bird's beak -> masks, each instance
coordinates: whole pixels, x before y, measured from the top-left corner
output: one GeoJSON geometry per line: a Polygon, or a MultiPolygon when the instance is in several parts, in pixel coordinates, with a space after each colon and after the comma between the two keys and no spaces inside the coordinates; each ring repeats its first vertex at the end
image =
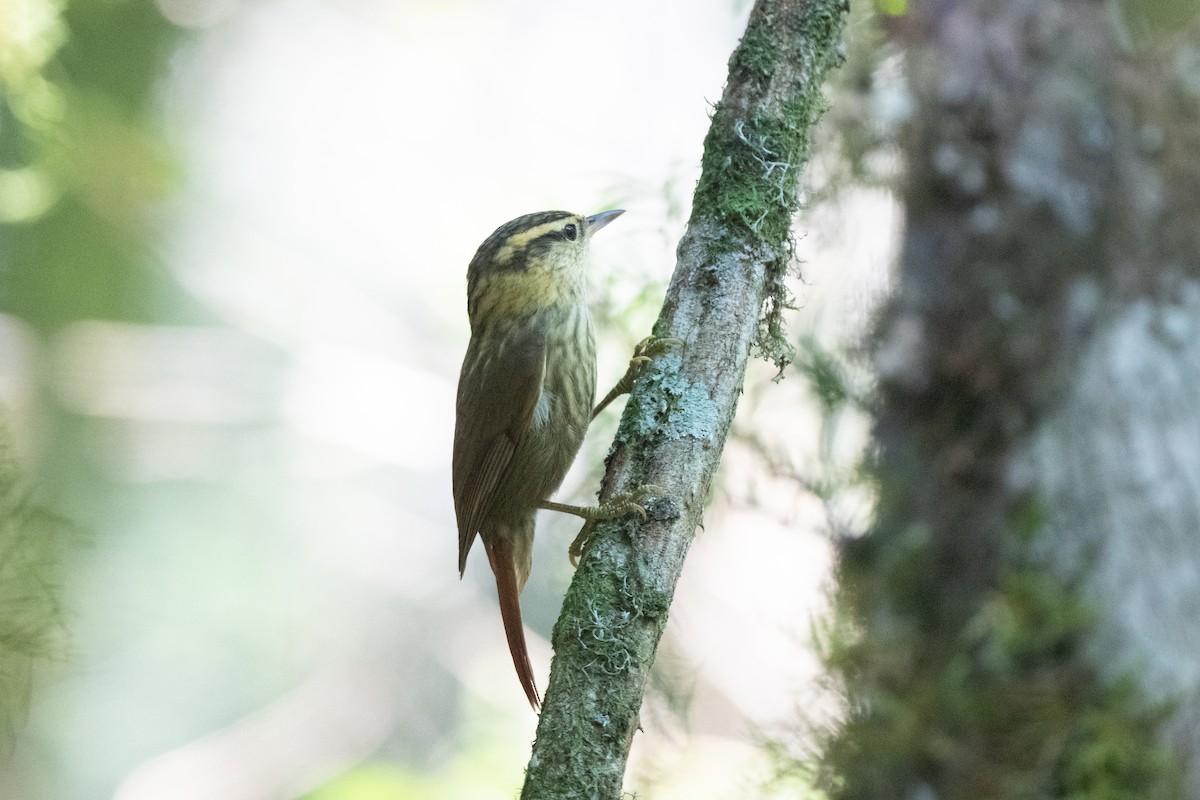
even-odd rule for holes
{"type": "Polygon", "coordinates": [[[590,236],[625,212],[623,209],[617,209],[602,212],[586,217],[588,235],[590,236]]]}

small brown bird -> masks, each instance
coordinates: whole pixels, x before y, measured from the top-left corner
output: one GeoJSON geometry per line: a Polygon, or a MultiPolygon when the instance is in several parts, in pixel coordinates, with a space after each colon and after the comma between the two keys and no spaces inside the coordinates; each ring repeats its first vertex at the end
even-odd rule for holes
{"type": "MultiPolygon", "coordinates": [[[[480,247],[468,267],[468,312],[472,332],[459,379],[453,458],[453,493],[459,533],[460,577],[477,532],[482,539],[496,582],[507,641],[521,685],[535,711],[540,704],[524,636],[519,597],[530,572],[536,510],[546,508],[596,520],[642,511],[641,503],[662,489],[647,485],[598,507],[576,507],[547,500],[559,487],[580,448],[590,419],[614,398],[627,390],[648,358],[652,338],[639,345],[626,376],[593,411],[596,374],[594,333],[585,295],[589,239],[624,211],[615,210],[585,217],[559,210],[524,215],[498,228],[480,247]]],[[[578,539],[571,547],[572,559],[583,544],[578,539]]]]}

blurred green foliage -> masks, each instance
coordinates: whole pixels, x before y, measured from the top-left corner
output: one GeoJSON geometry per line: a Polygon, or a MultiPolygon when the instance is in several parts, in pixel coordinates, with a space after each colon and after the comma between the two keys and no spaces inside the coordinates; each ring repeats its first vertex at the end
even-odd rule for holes
{"type": "Polygon", "coordinates": [[[1174,41],[1190,27],[1194,27],[1200,8],[1200,0],[1108,0],[1109,17],[1114,34],[1127,50],[1144,50],[1174,41]]]}
{"type": "Polygon", "coordinates": [[[156,300],[170,283],[154,267],[150,205],[162,198],[175,180],[173,164],[156,128],[154,88],[179,34],[148,1],[130,0],[107,2],[52,0],[6,0],[0,12],[0,310],[20,316],[43,334],[82,318],[152,320],[156,300]]]}
{"type": "Polygon", "coordinates": [[[62,550],[68,544],[71,525],[31,502],[27,482],[18,463],[6,421],[6,411],[0,406],[0,754],[10,751],[23,722],[31,692],[34,665],[38,660],[62,655],[64,647],[64,624],[60,606],[58,578],[62,550]]]}
{"type": "Polygon", "coordinates": [[[426,798],[438,796],[439,789],[435,780],[392,765],[375,763],[358,766],[306,796],[303,800],[405,800],[409,798],[426,798]]]}
{"type": "Polygon", "coordinates": [[[880,12],[886,15],[893,16],[899,16],[907,13],[908,8],[908,4],[907,0],[877,0],[876,4],[880,12]]]}
{"type": "MultiPolygon", "coordinates": [[[[71,322],[83,319],[151,320],[166,291],[178,298],[166,276],[154,268],[151,208],[174,183],[174,168],[156,127],[154,89],[179,34],[150,3],[142,0],[5,0],[0,3],[0,311],[20,318],[43,339],[24,360],[31,373],[16,376],[31,391],[31,407],[17,416],[0,407],[0,742],[9,747],[21,726],[33,686],[36,662],[67,652],[60,583],[74,526],[37,505],[31,498],[49,496],[57,503],[72,492],[79,462],[78,426],[49,389],[53,359],[43,357],[45,338],[71,322]],[[22,429],[16,440],[36,441],[38,473],[30,475],[21,467],[7,427],[36,420],[36,435],[22,429]]],[[[0,343],[10,355],[21,348],[16,341],[0,343]]]]}

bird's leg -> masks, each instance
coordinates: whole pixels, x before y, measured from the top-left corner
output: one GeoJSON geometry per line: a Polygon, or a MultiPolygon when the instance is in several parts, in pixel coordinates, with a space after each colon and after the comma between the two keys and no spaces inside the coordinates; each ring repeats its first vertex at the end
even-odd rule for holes
{"type": "MultiPolygon", "coordinates": [[[[660,486],[648,484],[620,494],[598,506],[576,506],[545,500],[538,504],[540,508],[582,517],[585,521],[579,533],[570,546],[568,552],[572,565],[577,567],[579,558],[591,534],[592,529],[597,521],[613,519],[636,512],[645,520],[646,512],[643,504],[652,497],[662,495],[666,490],[660,486]]],[[[674,347],[682,346],[683,341],[675,338],[659,338],[650,335],[636,345],[626,373],[592,411],[592,420],[616,398],[631,391],[633,385],[652,358],[674,347]]]]}
{"type": "Polygon", "coordinates": [[[682,340],[674,338],[659,338],[650,335],[636,345],[626,373],[592,411],[592,420],[616,398],[631,391],[633,384],[652,358],[672,348],[683,345],[682,340]]]}
{"type": "Polygon", "coordinates": [[[666,490],[661,486],[646,484],[628,492],[621,493],[599,506],[576,506],[545,500],[538,504],[540,508],[573,515],[583,518],[585,522],[580,532],[570,546],[568,553],[573,566],[577,566],[579,557],[591,534],[591,529],[597,521],[614,519],[634,513],[646,518],[645,502],[653,497],[662,495],[666,490]]]}

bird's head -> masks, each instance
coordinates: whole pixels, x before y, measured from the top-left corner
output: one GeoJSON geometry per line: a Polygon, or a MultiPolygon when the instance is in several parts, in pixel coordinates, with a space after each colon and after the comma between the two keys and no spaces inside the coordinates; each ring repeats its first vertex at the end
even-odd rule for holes
{"type": "Polygon", "coordinates": [[[585,281],[588,247],[592,235],[624,212],[620,210],[611,210],[585,217],[565,211],[538,212],[519,217],[501,226],[482,243],[468,267],[468,311],[473,325],[496,318],[511,318],[559,303],[581,292],[585,281]]]}

